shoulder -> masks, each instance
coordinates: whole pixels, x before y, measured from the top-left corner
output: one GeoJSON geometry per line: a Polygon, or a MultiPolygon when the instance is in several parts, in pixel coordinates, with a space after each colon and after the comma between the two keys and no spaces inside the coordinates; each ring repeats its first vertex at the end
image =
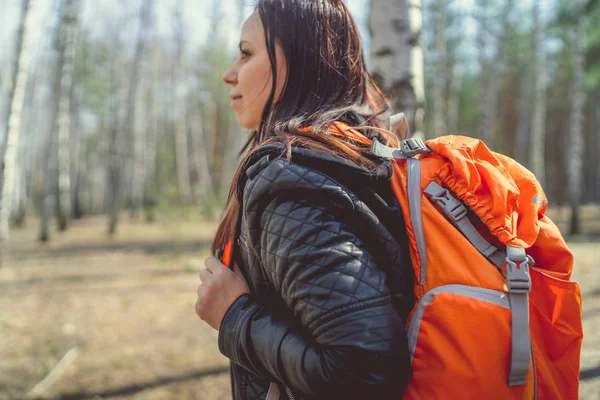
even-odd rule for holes
{"type": "Polygon", "coordinates": [[[382,159],[374,170],[369,170],[359,166],[353,162],[326,151],[296,147],[292,148],[290,160],[285,157],[285,145],[280,143],[267,145],[255,151],[246,164],[238,190],[240,196],[246,205],[250,205],[253,201],[262,201],[268,198],[284,197],[288,199],[294,199],[313,198],[316,193],[323,198],[351,207],[358,199],[354,194],[357,185],[366,186],[382,184],[388,186],[392,170],[389,162],[382,159]]]}

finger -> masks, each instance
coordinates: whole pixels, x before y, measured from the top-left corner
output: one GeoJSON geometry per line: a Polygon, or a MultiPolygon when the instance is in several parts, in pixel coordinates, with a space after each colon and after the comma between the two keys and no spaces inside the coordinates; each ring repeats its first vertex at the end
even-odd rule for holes
{"type": "Polygon", "coordinates": [[[200,271],[199,276],[202,283],[205,283],[209,281],[212,277],[212,273],[207,269],[204,269],[200,271]]]}
{"type": "Polygon", "coordinates": [[[210,257],[205,260],[205,265],[206,267],[211,273],[216,274],[220,273],[226,270],[229,270],[229,268],[223,264],[217,259],[213,257],[210,257]]]}

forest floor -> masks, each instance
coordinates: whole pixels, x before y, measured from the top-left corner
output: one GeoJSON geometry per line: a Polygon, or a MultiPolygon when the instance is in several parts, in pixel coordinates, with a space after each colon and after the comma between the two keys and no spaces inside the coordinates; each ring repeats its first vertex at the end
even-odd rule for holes
{"type": "MultiPolygon", "coordinates": [[[[43,399],[214,400],[231,398],[227,360],[217,351],[217,333],[197,318],[194,311],[199,273],[216,224],[204,222],[194,214],[172,212],[161,216],[157,223],[133,222],[124,214],[116,237],[109,239],[106,235],[106,218],[96,217],[77,221],[64,233],[54,233],[51,242],[44,244],[37,243],[38,220],[29,220],[23,229],[12,229],[0,277],[0,400],[34,398],[43,399]],[[61,361],[66,366],[53,382],[36,395],[31,392],[61,361]]],[[[581,361],[580,399],[600,400],[600,227],[600,209],[586,208],[582,220],[586,235],[568,240],[576,259],[576,269],[573,278],[580,282],[583,297],[584,343],[581,361]]],[[[569,212],[553,209],[553,216],[563,228],[569,212]]]]}

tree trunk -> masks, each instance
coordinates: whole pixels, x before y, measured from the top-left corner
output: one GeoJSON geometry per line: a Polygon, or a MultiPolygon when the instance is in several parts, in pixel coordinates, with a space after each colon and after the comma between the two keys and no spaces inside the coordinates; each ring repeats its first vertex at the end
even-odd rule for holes
{"type": "Polygon", "coordinates": [[[445,33],[447,24],[446,7],[447,7],[446,0],[435,0],[435,23],[434,27],[435,45],[435,73],[433,93],[433,120],[434,118],[433,137],[443,136],[448,131],[447,121],[445,121],[446,109],[445,111],[446,85],[448,81],[446,65],[447,65],[447,54],[445,33]]]}
{"type": "Polygon", "coordinates": [[[546,128],[545,124],[546,116],[546,66],[545,53],[543,47],[544,38],[543,25],[541,21],[541,15],[540,0],[536,0],[532,9],[534,25],[533,34],[533,53],[534,60],[531,65],[533,69],[534,85],[534,98],[531,104],[533,109],[532,114],[532,128],[531,143],[529,155],[530,165],[532,171],[544,188],[545,186],[545,140],[546,128]]]}
{"type": "Polygon", "coordinates": [[[59,191],[58,202],[58,228],[62,231],[66,230],[68,222],[71,216],[71,147],[70,143],[71,125],[71,106],[73,75],[76,49],[76,37],[78,6],[78,0],[66,0],[63,8],[62,21],[60,22],[61,30],[60,45],[62,62],[59,98],[59,108],[57,121],[58,139],[58,162],[59,168],[58,187],[59,191]]]}
{"type": "Polygon", "coordinates": [[[2,248],[9,232],[10,205],[15,187],[15,167],[18,154],[21,116],[28,76],[28,70],[31,52],[29,36],[32,28],[32,15],[30,11],[35,1],[23,0],[20,24],[17,36],[17,50],[12,88],[10,98],[8,123],[6,131],[7,133],[2,172],[3,179],[0,195],[0,256],[2,252],[2,248]]]}
{"type": "Polygon", "coordinates": [[[574,15],[576,19],[575,28],[573,35],[574,46],[572,65],[572,70],[573,76],[570,97],[571,106],[569,151],[568,164],[569,177],[568,181],[569,197],[569,201],[572,211],[569,234],[573,235],[581,233],[578,209],[581,203],[582,185],[583,150],[584,150],[583,113],[585,101],[584,72],[585,39],[584,6],[584,0],[573,0],[574,15]]]}
{"type": "Polygon", "coordinates": [[[125,82],[119,82],[119,65],[112,65],[113,70],[111,74],[111,85],[109,105],[107,108],[107,124],[109,144],[109,154],[108,183],[105,188],[108,190],[107,203],[109,214],[109,219],[108,234],[113,235],[116,231],[121,208],[121,204],[123,192],[122,181],[126,148],[126,141],[124,135],[119,133],[119,108],[125,100],[126,96],[123,91],[119,84],[125,82]]]}
{"type": "Polygon", "coordinates": [[[176,168],[179,198],[182,204],[190,204],[192,201],[192,194],[190,177],[189,173],[188,132],[188,120],[186,103],[187,97],[187,67],[185,57],[184,38],[185,34],[184,29],[184,24],[182,16],[182,1],[179,0],[174,11],[174,18],[176,29],[176,42],[177,50],[176,63],[173,67],[174,83],[173,81],[174,97],[173,106],[176,110],[174,113],[176,119],[175,134],[176,168]],[[180,86],[184,88],[183,93],[179,90],[180,86]]]}
{"type": "Polygon", "coordinates": [[[462,78],[458,71],[458,60],[455,60],[453,65],[449,87],[449,92],[447,108],[447,134],[458,134],[459,130],[459,126],[458,125],[459,121],[460,99],[462,84],[462,78]]]}
{"type": "MultiPolygon", "coordinates": [[[[595,115],[595,134],[596,146],[595,157],[596,161],[594,165],[600,165],[600,88],[596,90],[595,115]]],[[[595,168],[595,181],[594,202],[599,204],[600,200],[600,168],[595,168]]]]}
{"type": "Polygon", "coordinates": [[[132,219],[136,219],[139,210],[143,204],[146,175],[145,153],[148,139],[147,136],[148,127],[147,120],[148,116],[146,106],[145,90],[148,83],[145,70],[147,64],[144,60],[141,65],[140,77],[138,91],[134,99],[137,103],[135,112],[134,131],[132,190],[131,191],[131,215],[132,219]]]}
{"type": "Polygon", "coordinates": [[[502,12],[502,23],[500,31],[496,39],[496,53],[493,61],[488,61],[485,55],[486,49],[491,46],[488,35],[489,25],[488,10],[490,5],[488,0],[478,0],[479,24],[480,27],[478,37],[480,73],[479,101],[480,111],[480,122],[478,128],[478,137],[491,147],[495,146],[497,125],[497,116],[498,100],[500,85],[506,73],[506,56],[508,44],[508,33],[510,29],[509,17],[513,7],[513,0],[505,0],[505,4],[502,12]]]}
{"type": "Polygon", "coordinates": [[[378,0],[371,2],[369,23],[371,34],[371,43],[370,66],[372,76],[386,94],[391,97],[392,112],[403,112],[407,118],[414,135],[423,136],[423,120],[425,104],[424,90],[423,55],[420,39],[422,24],[421,0],[378,0]]]}
{"type": "Polygon", "coordinates": [[[191,145],[193,152],[193,156],[194,168],[196,172],[196,176],[197,198],[205,197],[214,193],[212,182],[209,171],[209,163],[208,152],[207,150],[202,118],[198,106],[192,106],[190,111],[191,131],[191,145]]]}
{"type": "MultiPolygon", "coordinates": [[[[108,234],[112,235],[116,232],[124,190],[124,186],[127,170],[125,167],[127,158],[126,157],[130,149],[134,148],[136,139],[134,125],[137,105],[136,96],[140,85],[141,71],[140,65],[145,51],[145,35],[147,27],[149,26],[152,13],[152,0],[144,0],[140,7],[140,26],[132,64],[131,66],[125,103],[126,108],[124,125],[122,133],[117,138],[113,138],[115,126],[111,128],[111,133],[113,148],[113,155],[119,154],[116,157],[117,164],[111,167],[110,179],[111,183],[111,189],[114,193],[110,196],[110,212],[108,234]]],[[[133,159],[134,165],[137,160],[133,159]]],[[[138,142],[142,139],[138,138],[138,142]]]]}
{"type": "MultiPolygon", "coordinates": [[[[529,71],[529,67],[526,66],[523,72],[520,80],[517,131],[516,148],[513,150],[517,161],[525,166],[529,166],[528,154],[528,149],[530,145],[530,135],[529,135],[531,123],[530,115],[531,107],[531,74],[529,71]]],[[[529,66],[529,62],[525,64],[529,66]]]]}
{"type": "Polygon", "coordinates": [[[488,92],[492,74],[489,61],[486,55],[486,51],[489,46],[488,33],[488,18],[489,0],[476,0],[478,29],[476,42],[478,51],[478,61],[480,70],[479,75],[478,100],[479,114],[479,122],[477,128],[477,137],[485,142],[489,145],[490,119],[488,114],[489,109],[488,104],[488,92]]]}
{"type": "Polygon", "coordinates": [[[157,182],[156,170],[158,129],[160,121],[159,104],[160,94],[160,88],[157,84],[161,79],[159,67],[161,65],[159,48],[154,46],[152,52],[152,60],[151,67],[146,71],[149,75],[148,84],[149,93],[147,106],[150,123],[148,127],[144,164],[146,172],[144,186],[144,206],[146,214],[145,218],[147,222],[154,222],[154,207],[156,206],[157,182]]]}
{"type": "Polygon", "coordinates": [[[134,75],[133,79],[137,79],[133,89],[133,97],[128,100],[133,102],[134,107],[131,111],[133,114],[133,133],[133,164],[131,194],[131,215],[134,219],[143,204],[146,175],[146,167],[145,158],[148,124],[148,115],[146,105],[146,88],[149,82],[146,78],[148,66],[147,57],[148,59],[147,49],[150,45],[150,31],[152,26],[153,0],[144,0],[142,4],[142,8],[140,12],[140,27],[134,62],[134,75]]]}

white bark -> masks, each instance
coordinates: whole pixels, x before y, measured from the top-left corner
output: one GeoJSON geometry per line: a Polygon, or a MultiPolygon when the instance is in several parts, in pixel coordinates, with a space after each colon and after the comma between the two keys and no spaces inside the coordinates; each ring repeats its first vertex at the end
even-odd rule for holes
{"type": "Polygon", "coordinates": [[[578,210],[581,202],[582,192],[582,183],[584,148],[584,114],[583,114],[585,102],[584,72],[585,40],[585,29],[584,0],[573,0],[572,6],[576,20],[573,35],[574,47],[572,63],[572,71],[573,75],[570,93],[571,114],[570,119],[569,150],[567,159],[568,165],[568,180],[569,200],[572,211],[570,227],[570,234],[576,234],[580,233],[580,227],[578,217],[578,210]]]}
{"type": "Polygon", "coordinates": [[[447,22],[446,8],[447,8],[446,0],[435,0],[435,22],[434,26],[435,46],[435,72],[433,94],[433,133],[434,137],[441,136],[447,132],[447,124],[445,120],[446,111],[445,108],[445,100],[446,84],[448,80],[446,68],[447,58],[446,39],[445,34],[447,22]]]}
{"type": "Polygon", "coordinates": [[[30,37],[29,37],[32,27],[32,14],[30,10],[35,3],[35,0],[23,0],[23,6],[19,32],[17,35],[17,59],[13,89],[8,120],[7,137],[6,142],[3,173],[2,186],[0,194],[0,249],[9,234],[10,200],[12,198],[15,187],[15,168],[18,151],[22,109],[24,101],[25,91],[27,84],[29,63],[31,54],[30,37]]]}
{"type": "Polygon", "coordinates": [[[63,15],[63,19],[61,22],[61,35],[62,67],[59,98],[59,108],[57,121],[58,141],[58,155],[59,175],[58,179],[59,193],[59,208],[58,206],[59,217],[58,221],[60,230],[65,230],[71,215],[71,147],[70,143],[71,123],[71,106],[73,75],[75,61],[76,43],[77,16],[78,12],[78,0],[67,0],[64,6],[63,15]]]}
{"type": "Polygon", "coordinates": [[[540,0],[536,0],[532,9],[533,13],[534,28],[533,33],[533,51],[534,61],[532,62],[534,85],[534,98],[531,104],[533,109],[532,114],[532,130],[530,152],[529,151],[530,168],[542,185],[545,186],[545,139],[546,129],[545,125],[546,113],[546,63],[544,50],[543,46],[544,38],[543,24],[541,20],[540,0]]]}
{"type": "Polygon", "coordinates": [[[371,74],[385,93],[391,96],[392,112],[404,112],[415,135],[422,135],[424,110],[424,89],[423,56],[420,40],[422,24],[421,0],[372,0],[370,10],[371,49],[370,64],[371,74]]]}

